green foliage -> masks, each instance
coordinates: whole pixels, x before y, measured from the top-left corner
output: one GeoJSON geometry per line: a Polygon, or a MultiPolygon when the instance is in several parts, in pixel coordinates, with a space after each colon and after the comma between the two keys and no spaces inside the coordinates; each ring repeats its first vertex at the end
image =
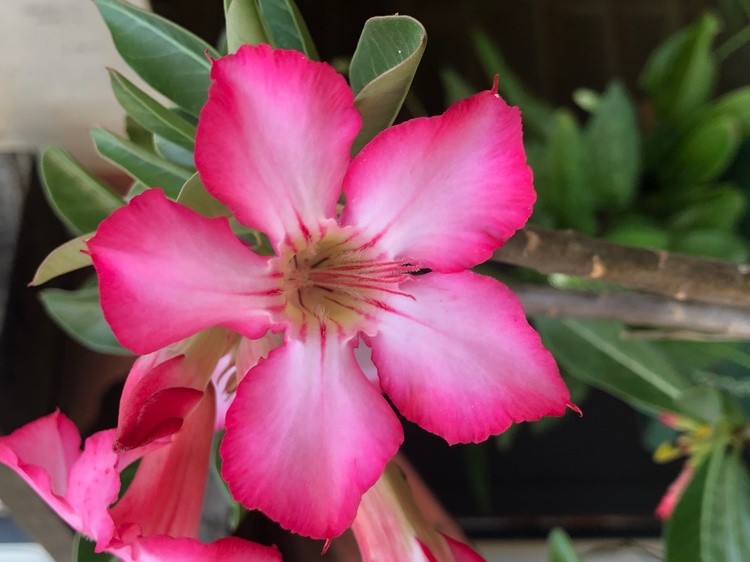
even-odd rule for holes
{"type": "Polygon", "coordinates": [[[38,268],[29,286],[36,286],[45,283],[50,280],[66,273],[91,265],[91,259],[89,255],[85,253],[86,247],[85,241],[93,236],[93,233],[89,233],[70,240],[52,251],[43,261],[38,268]]]}
{"type": "Polygon", "coordinates": [[[678,503],[666,527],[666,562],[743,562],[750,551],[750,481],[746,467],[742,460],[741,451],[737,449],[726,450],[726,444],[717,443],[709,456],[698,467],[678,503]]]}
{"type": "Polygon", "coordinates": [[[97,6],[110,31],[116,48],[125,61],[147,84],[190,113],[197,116],[207,97],[210,63],[205,54],[218,59],[220,55],[211,45],[179,26],[153,13],[141,10],[121,0],[96,0],[97,6]]]}
{"type": "Polygon", "coordinates": [[[232,213],[221,202],[217,200],[208,193],[197,172],[183,185],[176,200],[180,203],[191,209],[208,217],[228,216],[232,213]]]}
{"type": "Polygon", "coordinates": [[[224,4],[225,12],[227,49],[229,53],[233,53],[243,44],[253,45],[263,43],[270,43],[260,12],[257,0],[225,0],[224,4]]]}
{"type": "Polygon", "coordinates": [[[547,542],[549,550],[549,562],[582,562],[578,556],[573,548],[572,542],[566,532],[560,528],[554,528],[549,534],[547,542]]]}
{"type": "Polygon", "coordinates": [[[640,76],[641,87],[650,95],[654,105],[660,116],[671,121],[681,118],[694,111],[707,102],[714,85],[717,69],[711,50],[713,38],[719,31],[720,23],[717,17],[710,13],[706,13],[693,25],[668,38],[649,58],[640,76]]]}
{"type": "Polygon", "coordinates": [[[86,286],[73,292],[57,289],[45,289],[39,292],[40,299],[47,313],[57,324],[64,331],[72,338],[85,347],[98,352],[119,355],[126,355],[130,354],[117,341],[105,320],[100,305],[98,286],[86,286]]]}
{"type": "Polygon", "coordinates": [[[128,140],[122,138],[104,129],[96,128],[90,131],[96,148],[101,156],[121,169],[134,179],[149,187],[161,187],[169,197],[175,198],[184,183],[193,173],[190,169],[177,165],[142,147],[128,140]]]}
{"type": "Polygon", "coordinates": [[[304,53],[313,60],[317,60],[319,57],[306,24],[293,0],[256,0],[258,8],[264,27],[267,36],[273,46],[280,48],[297,50],[304,53]]]}
{"type": "Polygon", "coordinates": [[[423,26],[416,20],[407,16],[394,15],[370,18],[365,24],[356,49],[351,61],[349,73],[351,86],[355,94],[355,103],[363,118],[363,126],[354,142],[352,151],[356,153],[379,132],[393,123],[405,99],[426,46],[427,35],[423,26]]]}
{"type": "Polygon", "coordinates": [[[45,195],[51,207],[63,223],[75,234],[94,231],[100,222],[123,203],[111,188],[85,171],[77,161],[65,150],[59,147],[51,147],[41,154],[39,170],[45,195]]]}

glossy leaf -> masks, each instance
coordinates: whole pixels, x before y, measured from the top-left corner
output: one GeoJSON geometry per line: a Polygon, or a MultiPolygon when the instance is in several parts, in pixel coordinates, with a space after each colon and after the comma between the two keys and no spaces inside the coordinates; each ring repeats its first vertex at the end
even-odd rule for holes
{"type": "Polygon", "coordinates": [[[92,232],[73,239],[54,249],[42,262],[39,266],[29,286],[37,286],[66,273],[83,268],[92,264],[90,256],[83,251],[87,250],[85,241],[93,236],[92,232]]]}
{"type": "Polygon", "coordinates": [[[188,150],[177,144],[156,134],[153,139],[153,147],[157,154],[166,160],[181,167],[186,169],[190,173],[195,172],[194,154],[192,150],[188,150]]]}
{"type": "Polygon", "coordinates": [[[100,12],[110,31],[117,50],[128,65],[149,85],[172,101],[192,114],[197,116],[207,98],[210,63],[206,55],[217,58],[221,55],[212,46],[183,28],[153,13],[139,9],[121,0],[95,0],[100,12]]]}
{"type": "Polygon", "coordinates": [[[42,153],[39,170],[45,195],[50,205],[57,215],[70,230],[77,234],[94,231],[100,222],[124,203],[109,186],[91,175],[65,150],[59,147],[50,147],[42,153]]]}
{"type": "Polygon", "coordinates": [[[539,198],[539,205],[554,216],[558,227],[573,228],[586,233],[593,233],[596,228],[594,212],[594,194],[585,181],[583,144],[580,130],[574,117],[569,111],[560,110],[556,113],[548,144],[538,152],[529,154],[529,161],[534,171],[536,186],[539,198]]]}
{"type": "Polygon", "coordinates": [[[130,355],[117,341],[105,320],[100,305],[98,286],[86,286],[74,291],[68,291],[57,289],[45,289],[39,292],[40,299],[45,309],[49,315],[63,331],[80,344],[92,350],[103,353],[125,355],[130,355]]]}
{"type": "Polygon", "coordinates": [[[622,84],[614,80],[599,99],[593,115],[587,124],[584,135],[584,168],[588,182],[598,207],[605,211],[621,210],[626,208],[632,203],[638,186],[640,169],[640,135],[638,127],[636,109],[633,102],[622,84]]]}
{"type": "Polygon", "coordinates": [[[320,59],[306,24],[293,0],[256,0],[266,33],[272,45],[278,48],[297,50],[306,54],[308,58],[315,60],[320,59]]]}
{"type": "Polygon", "coordinates": [[[264,27],[257,0],[233,0],[225,3],[227,52],[233,53],[243,44],[253,45],[263,43],[270,43],[269,39],[264,27]]]}
{"type": "Polygon", "coordinates": [[[408,16],[395,15],[370,18],[365,24],[350,65],[350,79],[352,88],[355,93],[355,103],[363,118],[363,126],[353,144],[353,153],[357,152],[379,132],[393,123],[405,99],[425,49],[427,37],[424,27],[416,20],[408,16]]]}
{"type": "Polygon", "coordinates": [[[549,550],[548,562],[581,562],[581,560],[573,548],[572,542],[566,532],[560,528],[554,528],[549,534],[547,542],[549,550]]]}
{"type": "Polygon", "coordinates": [[[183,119],[178,115],[161,104],[115,70],[110,69],[109,73],[113,91],[119,103],[128,114],[132,118],[148,131],[161,136],[189,150],[193,149],[196,130],[195,126],[183,119]]]}
{"type": "Polygon", "coordinates": [[[197,172],[183,186],[176,200],[180,203],[205,216],[211,217],[226,216],[230,216],[231,212],[223,204],[208,193],[197,172]]]}
{"type": "Polygon", "coordinates": [[[672,216],[669,223],[673,230],[689,230],[697,228],[705,228],[730,231],[734,231],[747,209],[747,195],[740,189],[732,185],[710,185],[697,187],[684,197],[687,202],[686,206],[672,216]]]}
{"type": "Polygon", "coordinates": [[[639,78],[641,86],[649,94],[658,113],[665,118],[673,121],[688,114],[707,102],[714,85],[717,70],[711,49],[713,38],[719,32],[720,23],[717,17],[710,13],[706,13],[694,24],[669,38],[652,53],[639,78]]]}
{"type": "Polygon", "coordinates": [[[739,147],[741,139],[737,122],[734,118],[727,116],[719,116],[716,118],[702,123],[687,133],[664,159],[657,172],[660,183],[669,188],[678,189],[698,185],[712,181],[724,172],[731,163],[739,147]]]}
{"type": "Polygon", "coordinates": [[[510,67],[499,49],[488,35],[480,31],[475,31],[472,36],[476,53],[482,65],[488,80],[493,80],[497,74],[499,81],[499,89],[503,96],[510,104],[519,106],[523,115],[524,129],[541,138],[546,138],[550,133],[553,126],[554,116],[554,109],[532,94],[510,67]]]}
{"type": "Polygon", "coordinates": [[[134,179],[150,187],[161,187],[169,197],[176,197],[185,181],[193,174],[190,170],[160,158],[157,154],[148,151],[130,141],[123,139],[104,129],[96,128],[90,131],[96,148],[101,156],[123,170],[134,179]]]}
{"type": "Polygon", "coordinates": [[[676,385],[669,383],[676,375],[658,354],[649,352],[646,342],[626,342],[648,349],[644,352],[632,357],[627,354],[629,350],[620,348],[620,339],[611,337],[618,331],[617,323],[591,322],[584,323],[576,320],[535,317],[534,324],[541,335],[544,343],[550,350],[563,368],[571,375],[584,382],[618,397],[637,409],[652,413],[667,411],[680,412],[682,407],[675,401],[690,383],[676,385]],[[659,370],[660,366],[666,375],[662,375],[659,370]],[[656,357],[656,363],[651,362],[656,357]]]}
{"type": "Polygon", "coordinates": [[[708,458],[701,463],[678,503],[666,528],[666,561],[671,562],[744,562],[750,549],[750,480],[740,452],[735,449],[727,453],[724,443],[717,443],[708,458]]]}

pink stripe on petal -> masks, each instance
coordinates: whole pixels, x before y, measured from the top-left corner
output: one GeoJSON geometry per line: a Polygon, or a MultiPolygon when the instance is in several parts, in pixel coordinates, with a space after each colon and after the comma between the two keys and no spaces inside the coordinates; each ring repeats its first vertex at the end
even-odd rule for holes
{"type": "Polygon", "coordinates": [[[354,107],[353,95],[343,78],[328,64],[310,61],[297,51],[273,50],[267,45],[241,47],[237,53],[215,60],[210,74],[214,82],[209,91],[209,98],[201,113],[196,136],[195,160],[202,179],[209,192],[228,206],[240,222],[265,232],[276,245],[288,237],[292,239],[305,238],[324,219],[334,217],[343,177],[350,160],[350,146],[361,125],[361,117],[354,107]]]}
{"type": "Polygon", "coordinates": [[[443,272],[460,271],[482,262],[529,219],[535,199],[531,169],[527,166],[522,140],[520,113],[489,90],[452,105],[442,116],[414,119],[387,129],[374,138],[352,162],[344,182],[347,201],[341,223],[360,226],[394,257],[415,261],[421,266],[443,272]]]}
{"type": "Polygon", "coordinates": [[[114,534],[114,524],[107,510],[110,504],[116,500],[120,484],[118,473],[116,469],[117,458],[112,448],[114,431],[99,432],[87,439],[84,451],[80,450],[81,439],[75,424],[58,412],[49,415],[31,422],[7,436],[0,437],[0,462],[10,468],[26,481],[45,502],[73,528],[95,540],[101,549],[108,543],[114,534]]]}
{"type": "Polygon", "coordinates": [[[384,311],[380,313],[378,334],[370,338],[373,361],[377,368],[382,388],[405,417],[454,444],[460,442],[479,442],[506,429],[514,422],[533,421],[547,415],[561,416],[570,402],[570,397],[552,356],[542,345],[539,336],[528,324],[520,303],[508,288],[493,279],[470,272],[449,274],[431,273],[415,277],[407,288],[415,300],[391,298],[388,303],[395,312],[384,311]]]}
{"type": "Polygon", "coordinates": [[[339,535],[351,525],[363,493],[375,483],[387,462],[396,452],[404,436],[397,418],[377,388],[367,380],[355,360],[351,342],[323,332],[312,331],[304,341],[288,339],[283,346],[272,351],[267,359],[251,370],[239,386],[236,397],[227,415],[227,428],[221,448],[224,476],[235,498],[251,509],[259,509],[286,528],[300,534],[317,538],[331,538],[339,535]]]}
{"type": "Polygon", "coordinates": [[[102,307],[106,318],[121,343],[138,354],[150,353],[209,327],[219,325],[231,328],[249,337],[260,337],[270,325],[266,308],[274,304],[278,281],[267,275],[267,259],[253,253],[237,239],[224,218],[208,219],[166,198],[161,190],[155,189],[144,192],[103,221],[94,237],[87,242],[99,279],[102,307]]]}
{"type": "Polygon", "coordinates": [[[281,562],[281,555],[275,547],[264,546],[241,539],[233,537],[224,538],[209,544],[205,544],[193,539],[162,537],[150,537],[140,540],[134,550],[138,553],[137,562],[281,562]]]}
{"type": "Polygon", "coordinates": [[[124,496],[111,511],[118,528],[137,526],[143,536],[162,535],[197,538],[209,462],[215,417],[215,397],[210,385],[198,406],[186,417],[182,429],[175,434],[172,442],[144,455],[134,479],[124,496]]]}

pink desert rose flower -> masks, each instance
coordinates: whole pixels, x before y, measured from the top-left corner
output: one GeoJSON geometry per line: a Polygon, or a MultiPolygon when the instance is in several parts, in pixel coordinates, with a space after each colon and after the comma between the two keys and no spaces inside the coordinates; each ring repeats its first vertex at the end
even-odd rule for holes
{"type": "Polygon", "coordinates": [[[149,354],[210,327],[223,326],[251,339],[272,332],[284,332],[284,341],[242,379],[226,419],[226,433],[222,443],[223,473],[235,498],[251,509],[259,509],[293,532],[320,538],[336,537],[352,524],[362,494],[373,485],[403,440],[402,427],[381,392],[385,392],[404,416],[452,443],[481,441],[515,423],[563,413],[571,400],[552,357],[526,320],[519,302],[504,284],[467,270],[484,261],[529,218],[535,195],[522,144],[520,113],[489,90],[457,103],[438,117],[414,119],[383,131],[352,160],[349,149],[362,123],[349,86],[331,66],[306,59],[301,53],[246,45],[235,54],[213,61],[209,98],[199,117],[195,162],[207,190],[229,208],[240,223],[266,233],[276,254],[270,257],[255,254],[233,234],[226,218],[209,219],[165,198],[160,190],[148,190],[104,221],[87,245],[99,277],[103,312],[121,343],[138,354],[149,354]],[[353,353],[361,339],[370,347],[378,380],[367,379],[353,353]],[[347,202],[342,215],[337,215],[337,202],[343,190],[347,202]]]}
{"type": "Polygon", "coordinates": [[[694,469],[690,463],[686,462],[678,476],[670,485],[657,506],[654,513],[663,521],[669,520],[676,506],[693,477],[694,469]]]}
{"type": "Polygon", "coordinates": [[[117,454],[113,449],[115,430],[98,432],[87,439],[81,451],[81,438],[75,425],[58,411],[34,421],[6,436],[0,437],[0,461],[18,474],[74,529],[95,541],[97,552],[106,551],[127,562],[281,562],[278,550],[233,537],[206,544],[196,540],[211,440],[199,430],[214,414],[213,395],[209,393],[185,420],[185,430],[176,436],[172,443],[145,449],[135,478],[122,498],[117,502],[120,485],[119,474],[125,466],[139,457],[139,453],[117,454]]]}

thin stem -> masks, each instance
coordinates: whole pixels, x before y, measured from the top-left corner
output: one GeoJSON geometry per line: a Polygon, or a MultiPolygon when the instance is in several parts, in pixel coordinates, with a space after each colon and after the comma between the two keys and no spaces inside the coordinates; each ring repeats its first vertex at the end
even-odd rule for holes
{"type": "Polygon", "coordinates": [[[748,25],[731,37],[715,50],[714,54],[715,54],[717,61],[721,62],[725,60],[750,40],[750,25],[748,25]]]}
{"type": "Polygon", "coordinates": [[[599,280],[670,297],[679,301],[691,300],[714,304],[750,308],[750,264],[738,264],[657,250],[642,249],[619,245],[583,235],[571,230],[555,231],[529,225],[515,235],[501,248],[494,253],[492,260],[532,269],[545,274],[562,273],[582,278],[599,280]]]}

